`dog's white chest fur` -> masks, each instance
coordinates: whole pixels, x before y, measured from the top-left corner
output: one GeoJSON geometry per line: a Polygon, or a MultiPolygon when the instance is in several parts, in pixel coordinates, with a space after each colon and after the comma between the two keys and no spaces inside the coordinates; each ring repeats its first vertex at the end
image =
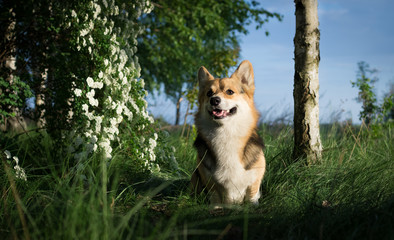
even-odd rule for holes
{"type": "Polygon", "coordinates": [[[235,128],[237,127],[231,124],[226,124],[216,129],[210,134],[210,139],[213,151],[216,157],[216,166],[213,172],[210,172],[215,181],[224,187],[225,191],[225,198],[231,202],[242,202],[245,196],[247,187],[251,185],[256,179],[255,169],[245,170],[240,158],[240,154],[243,150],[243,145],[241,141],[243,135],[235,128]]]}

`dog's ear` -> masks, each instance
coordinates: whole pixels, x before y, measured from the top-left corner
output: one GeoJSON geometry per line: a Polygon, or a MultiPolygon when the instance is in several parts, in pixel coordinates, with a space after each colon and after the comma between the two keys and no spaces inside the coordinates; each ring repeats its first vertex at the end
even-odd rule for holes
{"type": "Polygon", "coordinates": [[[231,77],[233,78],[234,77],[238,78],[241,82],[249,87],[254,87],[254,76],[252,64],[247,60],[244,60],[238,67],[231,77]]]}
{"type": "Polygon", "coordinates": [[[201,66],[198,72],[198,81],[200,86],[205,82],[209,80],[214,80],[214,78],[208,71],[204,66],[201,66]]]}

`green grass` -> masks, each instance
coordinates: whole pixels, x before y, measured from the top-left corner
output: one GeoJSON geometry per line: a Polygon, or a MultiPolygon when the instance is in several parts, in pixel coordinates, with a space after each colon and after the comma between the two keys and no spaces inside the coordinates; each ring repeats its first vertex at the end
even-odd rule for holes
{"type": "Polygon", "coordinates": [[[262,197],[258,206],[245,205],[228,207],[221,210],[215,210],[210,207],[205,196],[191,197],[189,190],[189,178],[195,166],[195,152],[192,146],[193,132],[188,138],[180,137],[180,131],[173,131],[165,141],[176,148],[178,168],[162,168],[162,173],[152,176],[137,170],[119,150],[109,165],[98,156],[94,156],[82,164],[76,165],[73,159],[46,134],[34,133],[12,137],[4,134],[0,140],[2,162],[0,170],[1,197],[0,208],[0,239],[197,239],[394,239],[394,140],[391,125],[383,128],[379,135],[363,126],[344,126],[336,124],[320,127],[324,149],[322,161],[310,166],[292,160],[292,128],[287,126],[260,126],[266,147],[267,171],[262,184],[262,197]],[[27,182],[16,179],[14,175],[5,173],[12,167],[4,158],[3,149],[7,149],[20,158],[20,164],[25,170],[28,177],[27,182]]]}

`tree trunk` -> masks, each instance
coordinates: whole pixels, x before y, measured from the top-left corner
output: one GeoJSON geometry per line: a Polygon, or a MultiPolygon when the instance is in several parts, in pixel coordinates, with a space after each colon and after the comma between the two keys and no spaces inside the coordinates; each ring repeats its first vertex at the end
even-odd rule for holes
{"type": "Polygon", "coordinates": [[[321,158],[322,146],[320,138],[319,123],[319,87],[318,70],[320,58],[319,46],[320,34],[318,27],[317,0],[295,0],[296,32],[294,40],[295,48],[294,54],[295,60],[294,93],[293,91],[294,101],[294,144],[293,157],[295,160],[306,157],[308,164],[314,163],[321,158]]]}
{"type": "Polygon", "coordinates": [[[36,90],[35,99],[35,107],[37,123],[37,127],[41,128],[45,126],[46,125],[45,112],[45,91],[46,85],[45,87],[45,82],[47,79],[48,71],[47,67],[44,72],[40,74],[39,83],[36,90]]]}
{"type": "Polygon", "coordinates": [[[180,106],[182,99],[183,101],[182,95],[180,92],[177,103],[176,104],[176,114],[175,125],[179,125],[180,115],[180,106]]]}
{"type": "MultiPolygon", "coordinates": [[[[5,67],[9,73],[9,74],[6,80],[9,82],[10,86],[14,84],[14,73],[16,69],[16,56],[15,58],[16,51],[16,47],[15,40],[16,42],[15,27],[16,25],[15,14],[12,9],[10,9],[11,15],[10,23],[7,28],[5,35],[5,40],[11,47],[11,49],[7,56],[5,60],[5,67]]],[[[16,106],[12,106],[8,109],[16,115],[16,116],[7,118],[4,125],[5,131],[9,131],[20,132],[26,130],[27,126],[22,115],[22,111],[16,106]]],[[[16,94],[16,92],[13,93],[16,94]]],[[[8,90],[11,91],[13,90],[8,90]]]]}

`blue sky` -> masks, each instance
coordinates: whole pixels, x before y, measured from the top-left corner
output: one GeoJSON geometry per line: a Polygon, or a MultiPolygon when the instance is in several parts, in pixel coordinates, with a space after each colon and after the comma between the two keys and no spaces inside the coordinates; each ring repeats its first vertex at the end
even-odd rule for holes
{"type": "MultiPolygon", "coordinates": [[[[330,122],[335,115],[340,117],[339,120],[351,119],[357,123],[361,105],[355,101],[358,89],[352,88],[350,81],[356,80],[357,62],[364,61],[379,71],[377,75],[379,81],[374,85],[379,99],[389,88],[389,84],[394,82],[394,0],[319,0],[318,9],[321,35],[320,44],[320,50],[321,58],[319,70],[320,88],[320,122],[330,122]]],[[[293,105],[293,89],[294,63],[293,59],[295,26],[294,2],[290,0],[269,0],[261,1],[261,6],[270,11],[278,12],[284,16],[283,21],[272,20],[261,29],[257,30],[251,25],[249,34],[241,37],[241,60],[248,59],[254,65],[256,90],[255,101],[263,120],[273,120],[282,116],[292,119],[293,105]],[[264,30],[268,30],[270,35],[266,38],[264,30]]],[[[172,103],[159,97],[156,101],[147,99],[150,104],[149,110],[156,116],[162,115],[166,119],[172,123],[175,115],[175,108],[172,103]]]]}

